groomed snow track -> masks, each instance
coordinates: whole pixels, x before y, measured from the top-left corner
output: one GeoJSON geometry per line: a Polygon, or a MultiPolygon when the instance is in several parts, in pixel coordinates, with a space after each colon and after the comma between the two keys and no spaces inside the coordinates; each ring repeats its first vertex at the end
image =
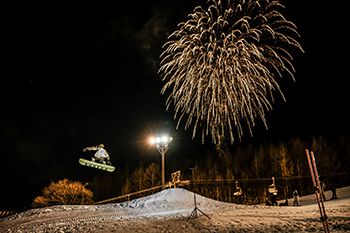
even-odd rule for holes
{"type": "Polygon", "coordinates": [[[162,215],[162,212],[156,213],[152,215],[148,213],[122,214],[116,214],[112,213],[106,214],[91,215],[79,217],[54,219],[40,220],[33,221],[20,223],[16,225],[10,224],[6,224],[7,220],[5,218],[0,221],[0,232],[37,232],[54,232],[58,229],[62,230],[63,225],[65,231],[79,230],[79,227],[84,225],[85,226],[89,224],[94,225],[104,222],[111,222],[120,220],[143,219],[159,219],[164,214],[164,218],[184,218],[188,217],[188,210],[180,210],[176,212],[172,211],[171,215],[166,211],[162,215]]]}

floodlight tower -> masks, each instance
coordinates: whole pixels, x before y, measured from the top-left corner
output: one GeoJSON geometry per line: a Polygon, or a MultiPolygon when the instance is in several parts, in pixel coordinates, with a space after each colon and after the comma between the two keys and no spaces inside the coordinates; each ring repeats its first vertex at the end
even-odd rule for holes
{"type": "Polygon", "coordinates": [[[166,188],[165,187],[165,155],[169,147],[169,144],[172,142],[173,138],[169,136],[165,135],[161,136],[153,137],[149,140],[151,144],[156,146],[157,149],[161,155],[162,169],[162,189],[166,188]]]}

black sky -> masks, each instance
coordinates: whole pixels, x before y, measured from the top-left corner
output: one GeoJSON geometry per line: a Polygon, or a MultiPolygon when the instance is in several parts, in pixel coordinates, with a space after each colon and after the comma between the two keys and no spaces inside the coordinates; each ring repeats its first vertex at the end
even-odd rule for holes
{"type": "MultiPolygon", "coordinates": [[[[184,158],[201,148],[199,139],[191,140],[191,131],[176,130],[171,111],[165,111],[165,98],[160,95],[161,83],[157,73],[160,52],[167,35],[173,31],[178,23],[185,20],[193,7],[205,1],[180,0],[176,1],[162,0],[146,1],[113,1],[74,1],[69,4],[58,2],[23,3],[8,7],[3,35],[6,41],[2,43],[4,53],[2,87],[0,98],[1,110],[0,131],[2,154],[1,171],[3,196],[0,207],[20,207],[26,203],[17,200],[22,195],[32,198],[43,186],[51,181],[66,177],[73,179],[86,179],[86,169],[79,166],[76,161],[82,156],[81,149],[86,146],[104,143],[111,155],[113,163],[121,169],[127,163],[138,163],[140,159],[159,160],[155,151],[143,145],[148,134],[163,129],[170,132],[174,137],[173,153],[184,158]]],[[[297,24],[305,54],[297,54],[295,58],[296,82],[287,79],[281,84],[288,102],[277,99],[273,110],[267,116],[269,131],[259,126],[253,132],[255,141],[280,138],[321,136],[348,136],[350,113],[349,109],[348,68],[349,41],[346,32],[348,21],[344,6],[339,2],[288,0],[286,4],[285,17],[297,24]]]]}

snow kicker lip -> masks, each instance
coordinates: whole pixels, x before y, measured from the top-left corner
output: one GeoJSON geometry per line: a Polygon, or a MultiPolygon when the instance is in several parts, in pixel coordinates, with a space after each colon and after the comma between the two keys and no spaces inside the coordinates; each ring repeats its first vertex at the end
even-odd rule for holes
{"type": "Polygon", "coordinates": [[[115,169],[115,167],[110,165],[104,164],[99,163],[95,162],[80,158],[79,161],[80,164],[86,166],[95,168],[103,170],[110,172],[113,172],[115,169]]]}

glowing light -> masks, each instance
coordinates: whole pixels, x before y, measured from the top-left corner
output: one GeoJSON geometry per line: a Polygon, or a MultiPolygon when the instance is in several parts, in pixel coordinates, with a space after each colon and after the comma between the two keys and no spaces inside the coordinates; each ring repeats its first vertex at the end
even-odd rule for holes
{"type": "Polygon", "coordinates": [[[203,144],[205,137],[210,135],[214,144],[218,144],[226,136],[233,144],[236,133],[241,141],[245,125],[251,136],[257,119],[261,119],[267,130],[266,112],[272,110],[273,95],[276,91],[285,99],[277,80],[286,74],[294,78],[295,69],[292,63],[293,58],[289,51],[291,49],[297,49],[303,51],[298,41],[299,36],[296,26],[285,18],[279,11],[285,7],[277,0],[208,0],[209,6],[206,10],[200,6],[196,7],[187,21],[179,24],[178,29],[171,34],[163,47],[164,51],[161,55],[161,64],[158,72],[165,83],[161,91],[163,95],[167,93],[167,110],[173,104],[178,128],[182,120],[186,119],[185,128],[193,127],[192,137],[195,137],[197,129],[201,130],[203,144]]]}
{"type": "Polygon", "coordinates": [[[155,142],[155,138],[154,137],[150,137],[148,141],[149,143],[149,144],[153,145],[157,142],[155,142]]]}
{"type": "Polygon", "coordinates": [[[158,145],[163,144],[161,145],[169,144],[173,139],[172,137],[165,135],[164,135],[160,137],[159,136],[157,137],[150,137],[148,140],[149,144],[154,145],[158,145]]]}

